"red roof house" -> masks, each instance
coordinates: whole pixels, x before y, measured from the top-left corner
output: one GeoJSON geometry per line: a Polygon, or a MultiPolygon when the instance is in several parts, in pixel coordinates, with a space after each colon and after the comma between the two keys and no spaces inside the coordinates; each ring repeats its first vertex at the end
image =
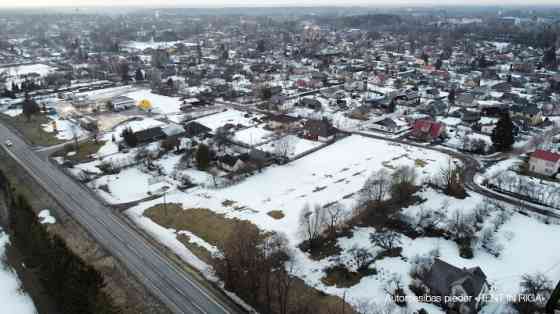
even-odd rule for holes
{"type": "Polygon", "coordinates": [[[550,176],[554,175],[559,172],[560,164],[560,154],[544,150],[539,149],[531,154],[529,161],[529,167],[530,171],[541,175],[550,176]]]}
{"type": "Polygon", "coordinates": [[[425,119],[417,120],[413,124],[412,136],[419,139],[427,140],[431,141],[436,139],[440,137],[444,134],[445,128],[445,124],[431,120],[425,119]]]}

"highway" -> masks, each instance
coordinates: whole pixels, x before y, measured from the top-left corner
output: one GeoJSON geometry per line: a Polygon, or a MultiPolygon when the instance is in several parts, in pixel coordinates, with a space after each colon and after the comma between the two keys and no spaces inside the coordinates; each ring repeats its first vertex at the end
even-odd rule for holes
{"type": "Polygon", "coordinates": [[[67,176],[59,169],[48,161],[40,157],[18,136],[4,125],[0,125],[0,139],[2,147],[11,156],[76,220],[81,224],[94,239],[114,257],[120,261],[141,283],[173,313],[188,313],[225,314],[244,313],[244,311],[220,292],[202,285],[190,274],[180,269],[161,252],[155,248],[134,229],[123,221],[121,216],[107,207],[87,190],[67,176]],[[10,148],[3,145],[8,138],[13,144],[10,148]]]}

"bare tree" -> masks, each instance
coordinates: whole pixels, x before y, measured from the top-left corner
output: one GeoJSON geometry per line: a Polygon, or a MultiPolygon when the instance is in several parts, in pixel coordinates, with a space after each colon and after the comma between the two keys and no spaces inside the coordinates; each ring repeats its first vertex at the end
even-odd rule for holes
{"type": "Polygon", "coordinates": [[[311,211],[309,204],[306,204],[302,210],[300,216],[299,222],[300,226],[300,231],[303,236],[305,241],[309,242],[309,246],[313,247],[320,238],[324,224],[326,219],[325,210],[321,205],[317,204],[314,207],[313,211],[311,211]]]}
{"type": "Polygon", "coordinates": [[[217,128],[214,135],[214,141],[218,147],[220,151],[223,151],[223,149],[229,142],[231,138],[232,134],[226,127],[222,126],[222,127],[217,128]]]}
{"type": "Polygon", "coordinates": [[[379,202],[383,200],[390,191],[391,181],[391,176],[389,172],[384,168],[380,169],[380,170],[373,172],[370,176],[366,181],[363,187],[360,192],[361,201],[365,203],[371,201],[379,202]]]}
{"type": "Polygon", "coordinates": [[[449,221],[447,227],[448,232],[450,233],[455,240],[464,239],[472,239],[474,236],[474,218],[470,216],[464,216],[460,211],[456,211],[452,214],[452,218],[449,221]]]}
{"type": "Polygon", "coordinates": [[[397,168],[393,173],[391,177],[391,196],[393,200],[399,203],[403,203],[409,201],[415,190],[416,172],[414,168],[410,166],[405,165],[397,168]]]}
{"type": "Polygon", "coordinates": [[[480,246],[490,254],[495,256],[498,257],[502,251],[503,250],[503,246],[497,242],[497,238],[496,240],[494,229],[493,231],[492,228],[486,228],[484,229],[483,229],[480,236],[479,241],[480,246]]]}
{"type": "Polygon", "coordinates": [[[286,136],[281,136],[281,137],[274,141],[274,152],[276,155],[281,157],[285,159],[289,158],[295,151],[295,140],[292,136],[288,135],[284,135],[286,136]]]}
{"type": "Polygon", "coordinates": [[[402,278],[397,274],[393,274],[393,276],[387,281],[385,285],[384,290],[398,306],[406,306],[406,298],[405,300],[406,295],[402,281],[402,278]]]}
{"type": "Polygon", "coordinates": [[[382,248],[385,250],[391,250],[397,247],[401,244],[401,234],[393,231],[382,231],[370,234],[370,239],[373,244],[382,248]]]}
{"type": "Polygon", "coordinates": [[[325,208],[326,212],[325,219],[325,228],[327,231],[330,238],[336,238],[337,231],[338,231],[345,217],[345,210],[342,204],[337,202],[325,208]]]}
{"type": "Polygon", "coordinates": [[[464,171],[463,167],[456,165],[451,158],[449,158],[447,167],[440,169],[440,173],[438,178],[436,180],[436,185],[440,186],[445,192],[448,195],[456,197],[465,197],[466,195],[464,184],[464,171]]]}
{"type": "Polygon", "coordinates": [[[546,303],[549,298],[552,291],[552,282],[542,273],[537,273],[535,274],[526,274],[522,276],[522,280],[520,284],[521,290],[521,294],[531,296],[530,298],[519,300],[513,304],[521,314],[537,313],[541,312],[546,303]]]}
{"type": "Polygon", "coordinates": [[[374,257],[373,256],[369,251],[364,248],[357,247],[355,244],[349,251],[350,255],[352,256],[352,260],[357,270],[359,271],[367,269],[370,264],[374,261],[374,257]]]}

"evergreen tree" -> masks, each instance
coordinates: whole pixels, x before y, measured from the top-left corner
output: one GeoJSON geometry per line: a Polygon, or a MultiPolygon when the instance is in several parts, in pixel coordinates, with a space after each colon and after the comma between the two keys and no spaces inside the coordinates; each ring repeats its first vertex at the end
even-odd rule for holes
{"type": "Polygon", "coordinates": [[[210,161],[210,153],[209,148],[208,146],[204,144],[200,144],[198,147],[195,158],[196,158],[197,166],[200,170],[204,170],[208,169],[210,161]]]}
{"type": "Polygon", "coordinates": [[[514,142],[513,125],[509,112],[504,112],[501,116],[496,125],[492,133],[491,138],[494,145],[497,151],[506,151],[510,150],[514,142]]]}
{"type": "Polygon", "coordinates": [[[544,66],[550,69],[554,69],[557,65],[556,52],[556,48],[554,45],[547,49],[546,48],[543,58],[543,62],[544,66]]]}
{"type": "Polygon", "coordinates": [[[429,57],[425,52],[422,54],[422,58],[423,60],[425,65],[428,65],[429,63],[429,57]]]}
{"type": "Polygon", "coordinates": [[[438,59],[435,64],[435,68],[438,70],[440,70],[442,67],[442,63],[443,63],[441,59],[438,59]]]}
{"type": "Polygon", "coordinates": [[[125,129],[124,129],[121,135],[121,136],[126,144],[130,147],[136,147],[138,144],[138,139],[137,137],[131,128],[130,127],[125,129]]]}
{"type": "Polygon", "coordinates": [[[28,123],[30,121],[32,116],[40,111],[40,109],[38,105],[35,101],[32,100],[30,96],[26,94],[25,99],[22,105],[22,109],[23,113],[27,119],[28,123]]]}
{"type": "Polygon", "coordinates": [[[137,82],[142,81],[144,80],[144,76],[141,69],[139,68],[138,68],[135,73],[135,79],[137,82]]]}

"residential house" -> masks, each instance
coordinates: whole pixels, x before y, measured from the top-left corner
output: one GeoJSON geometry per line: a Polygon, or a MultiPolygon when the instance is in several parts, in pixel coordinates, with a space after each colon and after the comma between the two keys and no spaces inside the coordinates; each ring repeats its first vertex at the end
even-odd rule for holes
{"type": "Polygon", "coordinates": [[[468,125],[472,125],[480,121],[481,117],[481,113],[477,110],[462,110],[461,115],[461,119],[464,124],[468,125]]]}
{"type": "Polygon", "coordinates": [[[408,123],[395,119],[389,118],[385,118],[376,122],[371,125],[371,128],[382,131],[392,133],[397,133],[401,131],[406,130],[408,127],[408,123]]]}
{"type": "Polygon", "coordinates": [[[272,115],[267,118],[269,119],[268,120],[267,127],[274,130],[277,129],[287,129],[296,124],[300,120],[297,118],[286,115],[272,115]]]}
{"type": "Polygon", "coordinates": [[[135,132],[134,133],[138,141],[138,144],[146,144],[161,140],[165,138],[165,134],[162,129],[161,127],[154,127],[150,128],[135,132]]]}
{"type": "Polygon", "coordinates": [[[536,104],[519,105],[517,104],[510,107],[511,113],[512,111],[512,116],[516,116],[521,117],[527,119],[530,125],[537,125],[543,121],[542,113],[540,109],[539,109],[536,104]]]}
{"type": "Polygon", "coordinates": [[[330,141],[334,139],[337,130],[333,127],[329,121],[325,119],[319,120],[310,119],[305,122],[304,127],[304,136],[305,138],[317,141],[326,142],[330,141]]]}
{"type": "Polygon", "coordinates": [[[113,97],[111,100],[112,109],[115,111],[120,111],[125,110],[131,108],[135,106],[135,100],[129,97],[125,96],[116,96],[118,97],[113,97]]]}
{"type": "Polygon", "coordinates": [[[208,134],[212,131],[211,129],[195,121],[194,121],[187,123],[184,127],[185,131],[185,135],[188,137],[193,137],[201,135],[208,134]]]}
{"type": "Polygon", "coordinates": [[[232,172],[236,172],[243,168],[249,160],[249,156],[248,154],[244,154],[236,156],[232,156],[232,155],[227,154],[222,156],[218,157],[217,163],[219,167],[227,171],[232,172]]]}
{"type": "Polygon", "coordinates": [[[478,298],[489,290],[489,286],[486,280],[486,276],[483,272],[480,267],[464,268],[459,268],[440,260],[437,257],[431,267],[421,279],[425,285],[429,288],[429,294],[433,296],[439,296],[442,300],[442,306],[453,311],[453,313],[469,314],[473,314],[478,312],[482,306],[481,298],[478,298]],[[445,299],[450,296],[456,296],[455,300],[445,299]]]}
{"type": "Polygon", "coordinates": [[[88,116],[86,116],[79,119],[80,126],[84,129],[91,132],[97,132],[98,130],[98,120],[95,118],[88,116]]]}
{"type": "Polygon", "coordinates": [[[161,129],[163,130],[166,139],[173,139],[173,138],[177,139],[180,137],[185,135],[185,128],[182,126],[178,124],[170,124],[161,129]]]}
{"type": "Polygon", "coordinates": [[[466,107],[472,107],[476,105],[475,101],[474,103],[475,96],[469,93],[463,93],[461,94],[456,95],[455,103],[459,106],[466,107]]]}
{"type": "Polygon", "coordinates": [[[419,119],[414,122],[412,131],[411,133],[412,137],[419,139],[428,141],[432,141],[440,138],[445,135],[446,126],[442,123],[427,119],[419,119]]]}
{"type": "Polygon", "coordinates": [[[312,98],[305,97],[307,98],[302,98],[299,103],[299,105],[315,110],[321,110],[322,106],[321,102],[319,100],[312,98]]]}
{"type": "Polygon", "coordinates": [[[560,164],[560,154],[544,150],[539,149],[531,154],[529,161],[529,171],[542,175],[548,176],[552,176],[559,172],[560,164]]]}

